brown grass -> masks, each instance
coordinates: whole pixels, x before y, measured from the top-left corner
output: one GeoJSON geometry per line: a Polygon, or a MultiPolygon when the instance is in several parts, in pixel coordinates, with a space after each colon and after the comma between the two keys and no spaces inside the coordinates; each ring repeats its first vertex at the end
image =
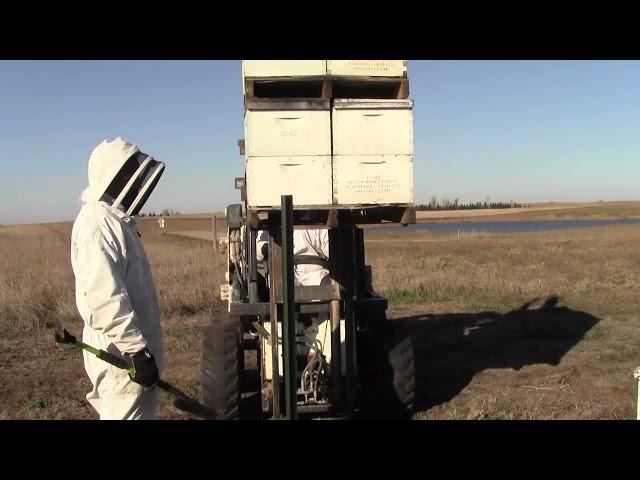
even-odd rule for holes
{"type": "MultiPolygon", "coordinates": [[[[70,261],[70,241],[71,223],[48,226],[9,226],[0,228],[0,247],[5,254],[0,257],[0,316],[4,332],[28,331],[53,325],[57,321],[73,323],[78,321],[74,298],[73,277],[70,261]]],[[[166,315],[188,315],[207,310],[223,277],[223,260],[215,255],[211,243],[180,237],[161,234],[151,221],[144,221],[141,227],[143,239],[153,272],[162,311],[166,315]]]]}
{"type": "Polygon", "coordinates": [[[635,314],[640,303],[640,250],[637,245],[640,234],[639,225],[504,235],[454,236],[405,233],[382,234],[376,232],[368,234],[367,261],[373,265],[375,285],[378,289],[392,297],[404,295],[416,303],[443,302],[457,306],[475,309],[490,308],[509,309],[534,298],[556,294],[572,305],[599,314],[635,314]]]}
{"type": "MultiPolygon", "coordinates": [[[[449,398],[432,404],[418,416],[424,418],[633,418],[635,407],[633,367],[640,365],[640,251],[638,244],[640,225],[542,233],[456,237],[406,233],[401,229],[394,233],[367,232],[367,260],[373,267],[375,288],[389,297],[391,318],[425,317],[424,325],[435,319],[447,327],[447,315],[469,315],[474,323],[483,318],[481,312],[504,314],[535,298],[557,295],[573,310],[586,312],[600,321],[562,355],[558,365],[532,362],[517,370],[481,360],[449,398]]],[[[89,387],[78,351],[55,345],[49,327],[62,320],[74,333],[80,333],[82,324],[77,314],[73,296],[73,279],[69,258],[70,223],[0,228],[0,361],[0,418],[96,418],[83,399],[89,387]]],[[[215,256],[211,242],[162,234],[153,220],[143,221],[141,229],[158,289],[165,338],[167,370],[164,375],[192,395],[199,396],[200,335],[208,320],[209,305],[218,297],[218,287],[223,278],[223,259],[215,256]]],[[[170,230],[207,230],[211,224],[206,218],[172,223],[170,230]]],[[[465,341],[455,340],[458,349],[449,350],[449,330],[445,330],[443,354],[469,355],[465,341]]],[[[188,418],[164,400],[159,411],[159,418],[188,418]]],[[[544,340],[517,337],[529,347],[544,346],[544,340]]],[[[494,339],[497,349],[507,350],[509,345],[494,339]]],[[[455,358],[435,358],[435,362],[453,362],[455,358]]],[[[429,351],[430,337],[425,336],[423,347],[429,351]]]]}
{"type": "Polygon", "coordinates": [[[44,226],[0,227],[0,249],[3,253],[0,257],[0,313],[2,332],[27,331],[43,327],[49,322],[57,320],[70,321],[75,315],[75,307],[71,285],[72,273],[69,258],[69,232],[44,226]]]}

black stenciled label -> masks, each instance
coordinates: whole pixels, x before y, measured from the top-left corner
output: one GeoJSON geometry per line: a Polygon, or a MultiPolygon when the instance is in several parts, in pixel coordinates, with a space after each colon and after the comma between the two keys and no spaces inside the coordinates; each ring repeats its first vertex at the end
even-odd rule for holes
{"type": "Polygon", "coordinates": [[[399,188],[399,180],[396,178],[387,178],[380,176],[369,176],[364,178],[344,180],[344,186],[345,190],[358,194],[365,194],[369,193],[374,194],[389,193],[399,188]]]}
{"type": "Polygon", "coordinates": [[[349,66],[356,70],[365,71],[389,71],[389,65],[387,61],[375,60],[348,60],[347,63],[349,66]]]}

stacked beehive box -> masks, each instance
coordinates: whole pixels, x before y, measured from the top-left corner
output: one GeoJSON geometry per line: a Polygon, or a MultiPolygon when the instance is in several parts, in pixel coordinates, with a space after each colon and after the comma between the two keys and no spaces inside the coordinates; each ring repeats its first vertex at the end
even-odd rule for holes
{"type": "Polygon", "coordinates": [[[245,145],[247,201],[250,208],[278,208],[282,194],[292,194],[295,208],[322,208],[379,205],[413,205],[413,103],[409,96],[406,61],[374,60],[356,60],[253,61],[245,60],[243,64],[243,81],[245,97],[245,145]]]}

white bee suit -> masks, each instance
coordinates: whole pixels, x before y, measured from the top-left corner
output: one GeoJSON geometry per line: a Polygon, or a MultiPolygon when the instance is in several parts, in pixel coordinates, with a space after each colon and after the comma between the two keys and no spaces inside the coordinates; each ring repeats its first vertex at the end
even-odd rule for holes
{"type": "MultiPolygon", "coordinates": [[[[294,256],[320,257],[328,262],[329,256],[329,242],[327,229],[293,229],[293,244],[294,256]]],[[[304,337],[319,339],[323,347],[330,338],[330,329],[326,329],[329,318],[327,314],[319,314],[312,318],[312,326],[306,327],[300,322],[296,322],[297,351],[298,355],[306,355],[309,351],[309,347],[301,343],[304,337]]],[[[316,264],[308,264],[297,260],[294,265],[294,285],[299,286],[313,286],[330,284],[329,270],[324,266],[316,264]]],[[[268,241],[268,232],[259,230],[257,240],[256,251],[258,260],[263,261],[262,248],[268,241]]]]}
{"type": "MultiPolygon", "coordinates": [[[[89,186],[81,196],[82,206],[73,226],[71,241],[71,261],[75,279],[75,293],[77,308],[84,321],[83,341],[97,348],[107,350],[117,355],[134,354],[146,347],[150,350],[161,372],[163,356],[159,305],[149,263],[137,230],[135,217],[161,175],[164,165],[139,151],[138,147],[118,138],[112,142],[104,141],[92,152],[89,162],[89,186]],[[123,188],[121,192],[110,191],[114,186],[123,188]],[[125,162],[131,174],[125,174],[125,162]]],[[[102,419],[153,419],[158,393],[132,381],[126,371],[113,366],[84,351],[84,365],[93,387],[86,397],[102,419]]]]}

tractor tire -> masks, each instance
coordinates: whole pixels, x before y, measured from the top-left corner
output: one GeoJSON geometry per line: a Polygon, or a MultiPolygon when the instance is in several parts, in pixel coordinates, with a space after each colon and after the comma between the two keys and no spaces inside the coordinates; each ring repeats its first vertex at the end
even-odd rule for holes
{"type": "Polygon", "coordinates": [[[201,372],[201,380],[203,399],[203,404],[216,412],[218,419],[229,420],[240,419],[240,411],[241,385],[243,350],[239,317],[233,317],[215,307],[212,310],[212,319],[203,336],[201,372]]]}
{"type": "Polygon", "coordinates": [[[358,357],[361,385],[361,393],[360,402],[362,415],[367,418],[390,419],[409,419],[413,417],[415,406],[415,374],[414,351],[411,337],[403,327],[386,320],[381,322],[367,332],[361,333],[358,342],[358,357]]]}
{"type": "Polygon", "coordinates": [[[415,400],[415,365],[413,344],[411,337],[406,330],[402,328],[397,328],[390,337],[391,342],[386,342],[383,351],[384,354],[380,361],[382,370],[389,364],[390,368],[391,378],[385,379],[382,388],[386,389],[390,394],[388,407],[395,404],[395,411],[392,415],[399,418],[410,418],[414,416],[415,400]]]}

